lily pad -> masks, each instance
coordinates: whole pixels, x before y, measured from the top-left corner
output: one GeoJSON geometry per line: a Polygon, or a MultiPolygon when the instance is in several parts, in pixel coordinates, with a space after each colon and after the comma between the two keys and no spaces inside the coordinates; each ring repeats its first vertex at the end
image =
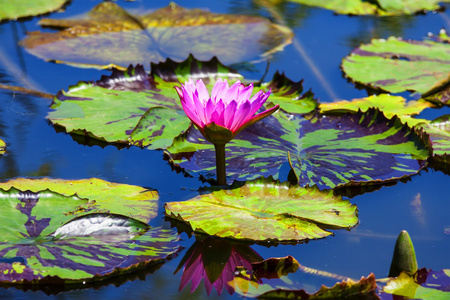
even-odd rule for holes
{"type": "MultiPolygon", "coordinates": [[[[226,145],[227,176],[229,180],[250,180],[262,176],[266,177],[271,176],[278,180],[283,174],[283,169],[290,169],[288,157],[297,162],[294,170],[301,186],[316,185],[322,188],[333,188],[339,185],[367,182],[379,182],[393,180],[414,174],[426,165],[426,160],[431,153],[428,137],[406,126],[396,117],[388,119],[378,110],[370,109],[366,112],[333,116],[320,115],[316,117],[291,114],[280,111],[240,132],[235,139],[226,145]]],[[[198,174],[208,179],[215,177],[215,158],[213,146],[204,140],[200,132],[192,126],[188,131],[176,139],[173,145],[167,149],[167,156],[171,163],[192,175],[198,174]]]]}
{"type": "Polygon", "coordinates": [[[78,215],[88,212],[92,213],[97,212],[122,214],[141,221],[147,223],[157,215],[158,195],[157,191],[151,191],[142,187],[108,182],[100,179],[95,178],[80,180],[66,180],[45,178],[39,179],[16,178],[0,184],[0,190],[8,191],[12,188],[22,191],[29,191],[35,193],[48,190],[69,197],[74,195],[86,201],[80,201],[76,209],[67,213],[78,215]]]}
{"type": "MultiPolygon", "coordinates": [[[[178,63],[171,60],[151,66],[151,73],[147,74],[141,65],[130,67],[125,71],[113,70],[111,76],[104,76],[97,82],[81,82],[74,86],[70,87],[68,92],[60,91],[51,106],[53,110],[47,116],[53,124],[62,126],[69,132],[76,134],[88,135],[94,138],[108,142],[128,145],[132,144],[151,149],[164,149],[172,144],[173,139],[188,128],[190,121],[185,115],[174,86],[184,83],[189,77],[203,80],[210,91],[218,77],[227,79],[230,83],[243,78],[237,72],[223,65],[215,57],[209,61],[200,61],[190,56],[185,61],[178,63]]],[[[311,92],[303,93],[302,81],[294,82],[277,72],[271,82],[255,86],[254,93],[262,89],[272,89],[272,94],[268,101],[274,104],[279,104],[286,110],[300,113],[304,113],[314,110],[318,104],[311,92]]]]}
{"type": "Polygon", "coordinates": [[[340,14],[361,15],[376,15],[387,16],[409,14],[420,12],[425,12],[431,10],[436,10],[440,8],[437,2],[442,2],[444,1],[433,0],[429,1],[413,0],[404,0],[400,1],[384,0],[367,1],[359,0],[329,0],[325,1],[303,0],[289,0],[289,1],[307,5],[320,7],[328,9],[340,14]]]}
{"type": "Polygon", "coordinates": [[[320,103],[320,111],[325,114],[340,114],[348,112],[353,112],[355,113],[359,111],[365,112],[370,108],[376,108],[382,111],[387,118],[391,118],[397,116],[403,123],[407,123],[411,126],[414,126],[420,123],[426,122],[426,120],[413,118],[414,115],[417,115],[425,109],[434,106],[429,102],[420,99],[417,101],[412,100],[407,102],[406,99],[400,96],[395,96],[387,94],[381,94],[379,95],[374,95],[359,99],[354,99],[350,101],[341,101],[329,103],[320,103]]]}
{"type": "Polygon", "coordinates": [[[356,206],[333,195],[332,191],[324,192],[314,188],[290,187],[259,179],[253,182],[248,182],[242,187],[226,190],[215,191],[209,194],[200,195],[190,200],[182,202],[170,202],[165,204],[166,215],[188,223],[194,231],[226,238],[251,240],[260,242],[271,241],[296,243],[308,239],[322,238],[332,234],[328,229],[351,228],[357,224],[356,206]]]}
{"type": "Polygon", "coordinates": [[[392,294],[398,296],[402,296],[409,299],[423,299],[423,300],[449,299],[450,295],[450,269],[445,269],[437,272],[432,270],[420,269],[413,275],[403,272],[396,278],[392,278],[383,289],[384,293],[392,294]]]}
{"type": "Polygon", "coordinates": [[[428,40],[422,41],[405,40],[400,38],[390,37],[387,40],[383,39],[375,39],[369,44],[362,45],[345,58],[342,63],[342,67],[346,75],[356,82],[367,86],[371,88],[379,89],[393,93],[398,93],[406,91],[414,91],[424,94],[428,94],[432,91],[436,91],[448,84],[449,80],[450,45],[446,43],[428,40]]]}
{"type": "Polygon", "coordinates": [[[191,53],[203,61],[216,56],[226,64],[258,59],[280,50],[291,41],[293,33],[289,28],[272,23],[268,19],[257,16],[222,14],[217,14],[197,9],[185,9],[173,3],[166,7],[145,15],[132,15],[115,3],[105,2],[94,7],[83,19],[42,19],[40,25],[64,29],[57,32],[31,33],[21,44],[32,54],[46,60],[66,63],[78,66],[104,68],[113,66],[124,69],[129,65],[144,62],[159,62],[169,57],[180,62],[191,53]]]}
{"type": "Polygon", "coordinates": [[[1,155],[5,154],[6,148],[6,144],[1,138],[0,141],[0,155],[1,155]]]}
{"type": "Polygon", "coordinates": [[[444,115],[430,122],[421,125],[425,132],[429,135],[432,142],[433,148],[433,152],[434,156],[445,156],[450,155],[450,115],[444,115]]]}
{"type": "Polygon", "coordinates": [[[69,0],[36,0],[32,1],[26,0],[0,0],[0,20],[13,20],[24,17],[40,15],[60,9],[65,3],[69,2],[69,0]]]}
{"type": "Polygon", "coordinates": [[[105,280],[110,277],[132,272],[162,262],[179,250],[178,237],[171,231],[158,228],[151,228],[144,222],[122,215],[107,213],[86,213],[93,205],[91,201],[75,196],[65,196],[48,190],[37,192],[23,191],[13,188],[5,191],[0,189],[0,231],[2,237],[0,241],[0,283],[18,285],[27,284],[39,285],[41,283],[63,285],[68,288],[70,284],[105,280]]]}

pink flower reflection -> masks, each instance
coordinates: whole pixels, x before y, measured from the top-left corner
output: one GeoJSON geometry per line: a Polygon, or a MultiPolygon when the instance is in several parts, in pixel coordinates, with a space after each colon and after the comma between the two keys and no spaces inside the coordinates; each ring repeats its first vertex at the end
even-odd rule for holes
{"type": "Polygon", "coordinates": [[[235,278],[236,267],[243,267],[248,270],[252,269],[251,263],[263,260],[261,256],[252,249],[248,245],[235,243],[224,239],[208,237],[201,241],[196,241],[187,252],[180,263],[175,273],[184,265],[184,268],[179,290],[181,291],[191,280],[191,293],[195,291],[203,278],[207,294],[210,295],[213,286],[220,295],[224,288],[232,295],[235,289],[227,283],[235,278]]]}

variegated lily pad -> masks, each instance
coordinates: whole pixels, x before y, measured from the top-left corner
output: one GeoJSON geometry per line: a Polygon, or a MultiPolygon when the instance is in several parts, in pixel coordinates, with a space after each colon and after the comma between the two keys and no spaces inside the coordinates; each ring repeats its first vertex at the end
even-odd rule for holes
{"type": "Polygon", "coordinates": [[[387,39],[375,39],[369,44],[362,45],[345,58],[342,63],[342,67],[347,76],[354,81],[375,89],[379,89],[393,93],[398,93],[406,91],[415,91],[430,96],[445,87],[449,83],[450,45],[444,42],[427,40],[421,41],[406,40],[399,38],[391,37],[387,39]]]}
{"type": "Polygon", "coordinates": [[[32,33],[21,43],[30,53],[46,60],[66,63],[78,66],[105,68],[113,66],[125,69],[128,65],[145,62],[158,62],[170,58],[180,61],[192,53],[200,59],[207,60],[215,56],[227,64],[259,59],[273,52],[282,50],[284,46],[290,43],[293,35],[289,28],[275,24],[266,18],[257,16],[222,14],[211,13],[200,9],[185,9],[173,3],[166,7],[145,15],[132,15],[113,2],[106,2],[98,5],[91,10],[86,17],[78,19],[42,19],[40,25],[64,29],[58,32],[32,33]]]}
{"type": "Polygon", "coordinates": [[[449,157],[450,159],[450,115],[444,115],[430,122],[424,123],[420,125],[427,134],[429,135],[432,142],[433,150],[434,157],[446,162],[450,162],[449,157]]]}
{"type": "MultiPolygon", "coordinates": [[[[168,60],[164,63],[152,64],[151,73],[147,74],[142,66],[130,67],[125,71],[114,70],[111,76],[104,76],[97,82],[81,82],[74,86],[70,87],[68,92],[61,91],[50,108],[55,109],[49,113],[48,117],[53,124],[63,126],[67,132],[78,134],[87,134],[94,138],[112,143],[139,145],[151,149],[164,149],[171,145],[174,138],[187,129],[190,123],[182,109],[179,97],[173,87],[187,81],[189,77],[202,79],[210,90],[219,76],[231,83],[243,77],[237,72],[223,65],[216,58],[209,61],[200,61],[191,56],[183,62],[179,63],[168,60]]],[[[254,93],[262,89],[272,89],[272,94],[268,101],[279,105],[289,112],[305,113],[314,110],[318,105],[311,92],[303,93],[302,81],[294,82],[288,79],[283,75],[276,73],[271,82],[254,87],[254,93]]]]}
{"type": "Polygon", "coordinates": [[[227,190],[220,190],[198,196],[190,200],[181,202],[170,202],[165,204],[166,215],[188,223],[194,231],[226,238],[241,239],[259,241],[297,242],[307,239],[315,239],[325,237],[333,233],[326,229],[349,228],[355,226],[358,222],[356,211],[356,206],[333,195],[332,191],[324,192],[314,188],[291,187],[274,183],[270,180],[259,179],[253,182],[247,182],[244,186],[227,190]]]}
{"type": "MultiPolygon", "coordinates": [[[[280,178],[285,170],[293,169],[301,186],[316,185],[322,188],[333,188],[339,185],[364,182],[382,182],[396,179],[417,173],[426,164],[426,160],[431,152],[428,138],[405,125],[396,117],[388,119],[378,110],[370,109],[365,113],[361,113],[332,116],[323,115],[316,117],[291,114],[280,111],[245,129],[233,140],[225,146],[228,180],[250,180],[262,176],[272,176],[276,179],[280,178]]],[[[191,127],[186,133],[177,138],[172,146],[167,149],[167,154],[170,161],[190,174],[197,174],[209,179],[215,177],[215,157],[213,146],[205,141],[197,129],[191,127]]]]}
{"type": "Polygon", "coordinates": [[[158,228],[151,228],[141,220],[148,220],[155,215],[155,204],[152,210],[137,212],[137,219],[129,217],[135,209],[145,210],[150,208],[147,204],[150,199],[154,204],[155,196],[154,192],[144,191],[139,187],[111,184],[103,185],[97,180],[67,182],[46,180],[26,180],[18,179],[0,185],[0,230],[1,234],[0,245],[0,283],[18,285],[27,284],[62,284],[69,289],[71,284],[98,281],[114,276],[132,272],[162,262],[179,250],[177,235],[171,231],[158,228]],[[119,210],[118,200],[123,204],[120,209],[121,215],[108,212],[119,210]],[[57,190],[70,195],[64,195],[50,190],[57,190]],[[47,189],[37,188],[46,186],[47,182],[47,189]],[[78,194],[72,194],[73,189],[78,194]]]}

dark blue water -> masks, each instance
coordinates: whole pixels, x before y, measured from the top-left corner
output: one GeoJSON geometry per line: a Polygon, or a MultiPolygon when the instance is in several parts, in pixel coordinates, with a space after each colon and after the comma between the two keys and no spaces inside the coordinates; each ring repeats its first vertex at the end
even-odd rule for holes
{"type": "MultiPolygon", "coordinates": [[[[372,272],[379,278],[387,276],[396,237],[401,230],[406,229],[414,242],[419,266],[438,270],[450,267],[450,236],[444,233],[444,228],[450,226],[449,167],[443,167],[443,171],[431,169],[424,170],[406,182],[384,187],[377,191],[354,197],[350,201],[358,206],[360,225],[350,231],[336,231],[334,236],[304,244],[269,247],[255,245],[251,247],[264,258],[292,255],[305,266],[358,279],[372,272]],[[419,194],[422,205],[420,212],[410,204],[419,194]]],[[[165,202],[185,200],[197,194],[196,190],[203,185],[197,178],[187,178],[172,171],[170,166],[165,162],[161,151],[142,150],[135,147],[119,150],[113,146],[87,146],[75,142],[70,135],[57,132],[45,119],[51,100],[0,90],[0,137],[7,142],[7,154],[0,159],[0,180],[25,176],[47,176],[55,178],[74,179],[97,177],[108,181],[142,186],[157,189],[160,195],[160,214],[150,225],[170,227],[164,220],[162,207],[165,202]]],[[[329,11],[286,2],[281,5],[283,20],[294,30],[296,42],[273,56],[266,80],[270,80],[276,70],[284,72],[290,79],[297,81],[303,78],[305,90],[311,89],[321,102],[364,97],[368,93],[357,89],[343,77],[339,66],[341,61],[354,48],[375,38],[386,38],[392,35],[421,40],[430,32],[437,33],[442,27],[450,29],[450,11],[416,16],[383,18],[338,16],[329,11]]],[[[81,80],[96,80],[109,71],[76,68],[60,64],[48,63],[28,54],[16,44],[29,31],[42,30],[37,24],[39,17],[30,20],[0,24],[0,83],[31,87],[54,94],[81,80]]],[[[185,250],[177,257],[163,265],[153,273],[121,285],[65,292],[56,296],[48,296],[43,292],[24,291],[13,288],[0,289],[0,298],[33,299],[138,299],[169,298],[191,299],[207,297],[202,283],[191,296],[188,287],[178,293],[181,273],[173,274],[185,250]]],[[[180,6],[202,8],[219,13],[240,13],[255,14],[273,18],[270,12],[248,1],[177,1],[180,6]]],[[[306,275],[298,271],[289,278],[308,291],[313,292],[323,284],[332,285],[335,281],[323,277],[306,275]]],[[[76,0],[64,12],[51,16],[61,18],[76,15],[89,10],[102,1],[76,0]]],[[[131,2],[117,1],[123,7],[133,9],[155,9],[168,5],[169,1],[141,1],[131,2]]],[[[251,69],[237,65],[236,69],[249,79],[260,79],[266,68],[266,62],[253,64],[251,69]]],[[[438,110],[427,110],[421,116],[432,119],[450,111],[445,108],[438,110]]],[[[182,245],[188,248],[194,241],[182,233],[182,245]]],[[[224,291],[219,298],[235,298],[224,291]]],[[[218,298],[214,290],[209,298],[218,298]]],[[[409,99],[414,99],[408,94],[403,94],[409,99]]]]}

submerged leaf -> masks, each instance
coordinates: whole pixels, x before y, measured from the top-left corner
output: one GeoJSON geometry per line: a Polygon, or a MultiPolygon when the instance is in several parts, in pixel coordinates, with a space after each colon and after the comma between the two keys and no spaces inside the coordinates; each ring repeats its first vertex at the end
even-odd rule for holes
{"type": "MultiPolygon", "coordinates": [[[[156,228],[151,228],[144,222],[122,215],[106,213],[91,213],[87,211],[95,211],[96,201],[80,198],[76,196],[67,196],[49,191],[31,192],[30,189],[35,189],[38,184],[29,184],[25,192],[12,188],[4,191],[4,185],[0,191],[0,230],[1,234],[0,245],[0,282],[7,285],[11,284],[16,285],[29,284],[38,285],[42,282],[54,284],[61,284],[68,288],[73,284],[103,280],[110,277],[132,272],[161,262],[178,251],[178,237],[172,231],[156,228]]],[[[116,196],[123,198],[131,197],[128,201],[132,202],[133,195],[122,194],[127,190],[133,192],[129,188],[116,196]]],[[[92,194],[92,191],[80,190],[80,194],[92,194]]],[[[126,204],[122,204],[122,213],[127,213],[126,204]]],[[[84,187],[75,183],[75,189],[84,187]]],[[[59,189],[65,191],[61,183],[59,183],[59,189]]],[[[16,180],[18,186],[24,182],[16,180]]],[[[119,194],[119,188],[114,190],[119,194]]],[[[104,198],[109,198],[107,192],[104,198]]],[[[149,215],[155,215],[153,210],[149,215]]]]}
{"type": "Polygon", "coordinates": [[[14,20],[19,18],[38,15],[43,14],[57,10],[62,7],[66,3],[70,0],[36,0],[32,1],[26,0],[0,0],[0,20],[14,20]]]}
{"type": "Polygon", "coordinates": [[[313,239],[325,237],[331,234],[327,229],[348,228],[355,226],[358,221],[356,214],[356,206],[333,195],[332,191],[322,192],[315,188],[288,187],[287,185],[279,185],[263,180],[259,180],[252,182],[247,182],[244,186],[228,190],[221,190],[198,196],[188,201],[180,202],[170,202],[165,204],[166,215],[189,223],[194,231],[229,238],[259,241],[297,242],[307,239],[313,239]]]}
{"type": "MultiPolygon", "coordinates": [[[[364,182],[379,182],[393,180],[416,173],[424,166],[431,151],[428,138],[406,126],[396,117],[389,120],[378,110],[370,109],[365,113],[361,113],[332,116],[306,117],[295,114],[288,114],[280,111],[245,129],[225,147],[228,179],[249,180],[264,176],[272,176],[276,179],[283,178],[283,169],[289,169],[288,152],[291,159],[291,165],[295,161],[294,170],[301,186],[318,186],[322,188],[333,188],[339,185],[364,182]]],[[[215,177],[215,163],[213,147],[202,139],[201,134],[192,126],[187,132],[175,140],[173,145],[166,150],[170,161],[191,174],[199,174],[208,179],[215,177]]]]}
{"type": "Polygon", "coordinates": [[[43,59],[83,66],[106,68],[113,66],[124,68],[131,64],[146,62],[159,62],[169,57],[179,61],[191,54],[203,60],[216,56],[225,63],[236,63],[261,58],[273,52],[282,50],[284,46],[291,42],[292,33],[289,28],[272,23],[268,19],[257,16],[222,14],[217,14],[197,9],[185,9],[173,3],[166,7],[145,15],[132,15],[113,2],[105,2],[94,7],[85,18],[64,20],[46,19],[41,20],[40,25],[63,28],[60,32],[46,33],[34,32],[21,42],[29,52],[43,59]]]}
{"type": "MultiPolygon", "coordinates": [[[[113,70],[111,76],[104,76],[98,81],[89,83],[81,82],[74,86],[70,87],[68,92],[59,92],[51,107],[53,110],[47,116],[53,124],[65,127],[66,131],[78,134],[87,134],[97,139],[112,143],[131,144],[152,149],[164,149],[171,145],[174,138],[187,129],[190,122],[183,112],[178,95],[174,87],[183,83],[189,78],[202,79],[210,91],[218,78],[227,79],[230,84],[243,77],[230,68],[223,65],[215,58],[208,61],[199,61],[190,55],[184,62],[177,63],[171,60],[157,64],[152,64],[151,73],[147,74],[142,66],[130,67],[125,71],[113,70]]],[[[294,82],[277,72],[271,82],[255,86],[253,94],[263,89],[272,89],[272,94],[268,101],[279,105],[289,112],[303,113],[310,112],[316,108],[317,102],[310,92],[303,93],[302,81],[294,82]]]]}
{"type": "Polygon", "coordinates": [[[400,1],[384,0],[367,1],[359,0],[328,0],[324,1],[304,0],[289,0],[289,1],[312,6],[316,6],[332,10],[337,13],[341,14],[360,15],[379,15],[383,16],[390,15],[396,15],[411,14],[424,11],[439,9],[438,0],[430,0],[426,1],[414,0],[404,0],[400,1]]]}

